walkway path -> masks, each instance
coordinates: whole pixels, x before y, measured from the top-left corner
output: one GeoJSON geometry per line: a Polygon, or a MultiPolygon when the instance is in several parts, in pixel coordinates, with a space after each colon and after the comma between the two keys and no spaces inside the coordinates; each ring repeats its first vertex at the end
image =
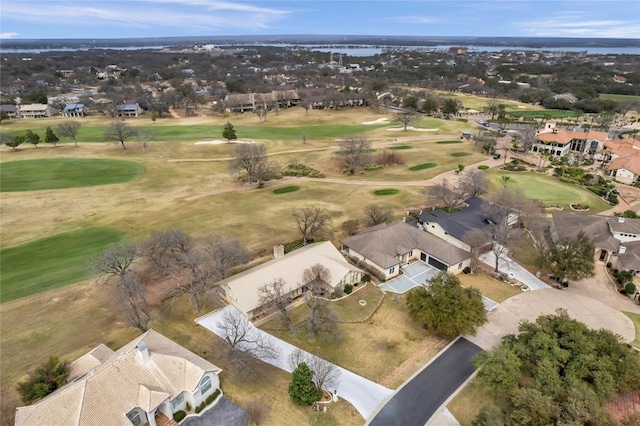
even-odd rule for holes
{"type": "MultiPolygon", "coordinates": [[[[505,256],[499,260],[499,271],[506,273],[511,277],[526,285],[531,290],[549,289],[551,287],[539,279],[511,258],[505,256]]],[[[492,250],[480,256],[479,260],[491,267],[491,268],[495,268],[495,255],[492,250]]]]}
{"type": "MultiPolygon", "coordinates": [[[[351,403],[362,416],[365,420],[370,417],[382,402],[392,395],[393,391],[354,373],[341,367],[336,366],[341,372],[339,385],[337,386],[338,396],[343,398],[351,403]]],[[[274,360],[265,360],[269,363],[290,373],[292,370],[288,363],[289,355],[298,348],[286,342],[260,330],[251,325],[253,332],[259,333],[267,337],[275,345],[280,356],[274,360]]],[[[224,308],[204,316],[196,319],[197,323],[211,331],[220,337],[222,333],[217,325],[226,310],[235,310],[236,308],[232,306],[228,306],[224,308]]]]}

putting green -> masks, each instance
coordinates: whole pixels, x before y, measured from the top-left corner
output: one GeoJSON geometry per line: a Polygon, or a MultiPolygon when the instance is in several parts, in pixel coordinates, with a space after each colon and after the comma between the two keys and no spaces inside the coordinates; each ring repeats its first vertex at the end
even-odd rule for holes
{"type": "Polygon", "coordinates": [[[391,188],[388,188],[384,189],[375,190],[374,193],[374,194],[379,196],[392,195],[398,194],[400,191],[399,189],[391,188]]]}
{"type": "Polygon", "coordinates": [[[88,267],[91,258],[104,250],[106,246],[124,238],[124,233],[110,228],[87,228],[56,235],[0,251],[0,302],[5,302],[74,283],[89,278],[91,274],[88,267]]]}
{"type": "Polygon", "coordinates": [[[295,185],[290,185],[292,186],[287,186],[275,189],[272,192],[275,194],[281,194],[293,192],[297,191],[301,188],[300,187],[295,185]]]}
{"type": "Polygon", "coordinates": [[[0,192],[27,191],[79,187],[110,184],[130,181],[142,176],[145,172],[145,165],[131,161],[104,159],[92,159],[63,158],[59,159],[42,159],[10,162],[2,163],[0,170],[0,192]]]}
{"type": "Polygon", "coordinates": [[[418,171],[427,169],[432,168],[437,166],[437,164],[435,163],[425,163],[410,167],[409,170],[414,171],[418,171]]]}

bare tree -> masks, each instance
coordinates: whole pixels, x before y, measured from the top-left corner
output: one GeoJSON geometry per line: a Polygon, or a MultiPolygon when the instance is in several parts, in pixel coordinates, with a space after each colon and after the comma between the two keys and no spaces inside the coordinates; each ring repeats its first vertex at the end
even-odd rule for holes
{"type": "Polygon", "coordinates": [[[262,400],[256,398],[256,400],[249,401],[245,407],[245,410],[247,414],[249,424],[256,426],[258,426],[267,418],[270,408],[268,404],[262,400]]]}
{"type": "Polygon", "coordinates": [[[407,127],[411,124],[415,122],[418,118],[416,112],[411,110],[405,110],[407,111],[400,112],[395,115],[394,120],[395,121],[402,124],[404,127],[404,131],[407,131],[407,127]]]}
{"type": "Polygon", "coordinates": [[[255,113],[258,117],[260,123],[268,121],[267,120],[267,118],[269,110],[266,104],[262,106],[255,109],[255,113]]]}
{"type": "Polygon", "coordinates": [[[276,309],[282,316],[288,325],[291,333],[295,333],[295,326],[291,318],[287,309],[290,303],[289,290],[286,282],[281,278],[277,278],[272,281],[263,285],[258,288],[259,299],[261,304],[267,307],[276,309]]]}
{"type": "Polygon", "coordinates": [[[259,366],[254,359],[255,358],[266,361],[278,359],[280,355],[273,344],[269,337],[251,325],[245,316],[235,309],[230,309],[223,312],[221,319],[217,324],[218,329],[220,330],[221,336],[228,344],[226,352],[226,357],[236,372],[248,376],[253,376],[260,371],[259,366]]]}
{"type": "Polygon", "coordinates": [[[491,120],[493,120],[498,113],[500,109],[500,104],[496,101],[491,100],[487,103],[486,107],[486,111],[491,114],[491,120]]]}
{"type": "Polygon", "coordinates": [[[371,144],[369,140],[361,137],[351,137],[342,141],[340,148],[339,155],[343,160],[350,174],[354,174],[362,165],[365,157],[369,152],[371,148],[371,144]]]}
{"type": "Polygon", "coordinates": [[[373,226],[387,222],[391,219],[391,210],[373,204],[365,207],[364,211],[366,224],[369,226],[373,226]]]}
{"type": "Polygon", "coordinates": [[[261,168],[263,168],[267,162],[266,148],[264,144],[238,144],[235,149],[234,158],[230,164],[231,173],[235,173],[242,172],[246,173],[247,183],[251,184],[261,168]]]}
{"type": "Polygon", "coordinates": [[[212,284],[221,279],[218,268],[209,260],[205,249],[199,245],[194,244],[181,254],[176,261],[176,277],[179,281],[178,286],[171,292],[172,300],[175,301],[182,295],[188,295],[195,311],[200,312],[204,304],[207,292],[211,288],[212,284]]]}
{"type": "Polygon", "coordinates": [[[312,104],[311,103],[306,96],[302,96],[300,101],[299,104],[299,105],[305,109],[305,115],[308,115],[308,111],[312,108],[312,104]]]}
{"type": "Polygon", "coordinates": [[[133,271],[128,271],[121,279],[117,293],[118,302],[122,309],[125,316],[127,325],[138,328],[142,332],[148,331],[148,326],[151,316],[145,295],[145,286],[139,279],[138,275],[133,271]]]}
{"type": "Polygon", "coordinates": [[[108,141],[110,140],[120,142],[123,148],[126,149],[125,142],[130,139],[134,137],[137,133],[136,129],[129,126],[123,121],[113,121],[107,129],[104,134],[104,140],[108,141]]]}
{"type": "Polygon", "coordinates": [[[452,185],[445,179],[443,182],[430,187],[426,187],[423,191],[424,194],[435,199],[440,203],[449,211],[450,211],[461,203],[467,198],[467,194],[462,188],[452,185]]]}
{"type": "Polygon", "coordinates": [[[152,132],[148,130],[139,130],[136,135],[136,139],[141,145],[143,149],[143,153],[147,153],[150,143],[150,141],[154,139],[156,135],[152,132]]]}
{"type": "Polygon", "coordinates": [[[204,244],[213,266],[222,279],[226,278],[230,268],[246,263],[250,260],[249,252],[242,246],[238,240],[233,237],[225,235],[218,235],[205,239],[204,244]]]}
{"type": "Polygon", "coordinates": [[[107,283],[110,277],[116,277],[121,279],[127,272],[134,261],[138,258],[139,254],[138,248],[134,243],[124,242],[109,245],[104,251],[92,260],[91,265],[93,271],[102,277],[106,277],[105,280],[107,283]]]}
{"type": "Polygon", "coordinates": [[[330,270],[321,264],[317,263],[304,270],[302,280],[303,283],[311,293],[314,296],[319,296],[324,297],[331,287],[330,285],[331,281],[331,274],[330,270]]]}
{"type": "Polygon", "coordinates": [[[549,223],[545,215],[543,206],[538,201],[530,200],[525,200],[524,204],[519,215],[523,225],[527,231],[538,254],[539,267],[543,268],[545,266],[546,254],[550,244],[549,223]]]}
{"type": "Polygon", "coordinates": [[[491,202],[484,204],[484,211],[490,223],[490,232],[493,238],[493,245],[492,250],[495,256],[495,271],[498,272],[499,262],[508,253],[508,249],[507,245],[510,233],[510,228],[517,220],[517,213],[522,207],[525,198],[521,191],[508,188],[504,188],[493,196],[491,202]]]}
{"type": "Polygon", "coordinates": [[[479,228],[472,228],[463,235],[463,241],[467,243],[471,247],[470,256],[470,264],[469,266],[472,272],[474,271],[477,266],[479,257],[481,253],[482,248],[491,242],[491,237],[483,230],[479,228]]]}
{"type": "Polygon", "coordinates": [[[14,395],[14,391],[7,386],[8,385],[3,385],[0,389],[0,395],[2,395],[2,398],[0,398],[0,426],[14,426],[15,414],[16,408],[20,405],[17,399],[14,395]]]}
{"type": "Polygon", "coordinates": [[[79,130],[81,126],[81,123],[76,121],[68,121],[61,124],[57,126],[57,134],[64,138],[69,138],[74,141],[75,147],[78,147],[77,140],[77,135],[79,130]]]}
{"type": "Polygon", "coordinates": [[[305,208],[296,209],[293,214],[297,226],[302,236],[303,243],[305,246],[308,240],[322,235],[328,231],[328,227],[331,221],[331,217],[324,210],[319,207],[303,207],[305,208]]]}
{"type": "Polygon", "coordinates": [[[348,236],[354,235],[358,232],[360,225],[360,221],[357,219],[353,219],[345,221],[341,224],[341,228],[344,233],[348,236]]]}
{"type": "Polygon", "coordinates": [[[307,294],[305,297],[307,306],[309,307],[308,326],[307,330],[309,334],[323,336],[328,336],[332,335],[338,338],[336,329],[337,321],[337,317],[329,308],[326,300],[307,294]]]}
{"type": "Polygon", "coordinates": [[[213,104],[212,108],[214,112],[222,117],[225,117],[227,113],[229,106],[226,101],[222,100],[218,100],[213,104]]]}
{"type": "Polygon", "coordinates": [[[524,151],[526,156],[532,148],[536,141],[537,131],[536,126],[526,126],[519,131],[521,145],[524,151]]]}
{"type": "Polygon", "coordinates": [[[335,389],[339,386],[341,371],[337,366],[323,359],[299,349],[295,349],[290,355],[288,361],[289,366],[293,371],[300,363],[306,363],[314,375],[313,380],[317,388],[321,390],[325,390],[331,393],[331,389],[335,389]]]}
{"type": "Polygon", "coordinates": [[[193,243],[191,236],[182,230],[178,229],[171,229],[160,232],[153,232],[150,237],[139,244],[141,254],[152,262],[157,272],[164,276],[170,275],[172,269],[175,269],[179,256],[187,252],[193,243]]]}
{"type": "Polygon", "coordinates": [[[488,192],[489,181],[485,174],[480,169],[466,169],[460,176],[459,186],[466,197],[476,197],[484,194],[488,192]]]}

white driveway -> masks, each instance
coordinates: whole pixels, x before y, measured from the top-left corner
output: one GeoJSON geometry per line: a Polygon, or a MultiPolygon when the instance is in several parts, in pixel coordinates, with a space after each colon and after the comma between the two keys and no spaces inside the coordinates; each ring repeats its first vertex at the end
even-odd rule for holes
{"type": "MultiPolygon", "coordinates": [[[[531,290],[538,290],[552,288],[527,270],[512,259],[504,255],[499,261],[499,271],[506,273],[515,279],[526,285],[531,290]]],[[[492,250],[483,254],[478,258],[484,263],[494,268],[495,266],[495,256],[492,250]]]]}
{"type": "MultiPolygon", "coordinates": [[[[338,366],[341,372],[339,385],[337,389],[338,395],[351,403],[362,416],[364,419],[368,419],[377,409],[384,402],[393,394],[393,390],[389,389],[345,369],[338,366]]],[[[276,347],[280,355],[278,359],[265,361],[286,371],[291,372],[291,368],[288,364],[288,359],[291,353],[298,348],[286,342],[256,328],[252,326],[256,333],[260,333],[269,338],[276,347]]],[[[220,329],[217,325],[224,311],[230,309],[237,309],[231,305],[224,308],[204,316],[196,319],[196,322],[219,336],[221,335],[220,329]]]]}

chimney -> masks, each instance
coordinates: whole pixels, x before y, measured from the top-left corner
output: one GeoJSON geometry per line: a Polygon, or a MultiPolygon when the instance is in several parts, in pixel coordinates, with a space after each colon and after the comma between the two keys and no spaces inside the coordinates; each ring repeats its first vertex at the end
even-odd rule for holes
{"type": "Polygon", "coordinates": [[[274,260],[276,258],[283,257],[285,253],[284,250],[284,245],[280,244],[278,245],[273,246],[273,256],[274,260]]]}
{"type": "Polygon", "coordinates": [[[618,217],[618,222],[620,223],[624,223],[625,219],[624,217],[618,217]]]}
{"type": "Polygon", "coordinates": [[[626,246],[622,246],[622,245],[619,247],[618,254],[624,254],[626,251],[626,246]]]}
{"type": "Polygon", "coordinates": [[[149,351],[147,345],[144,341],[140,341],[136,347],[136,349],[138,353],[138,355],[143,362],[147,361],[149,358],[149,351]]]}

